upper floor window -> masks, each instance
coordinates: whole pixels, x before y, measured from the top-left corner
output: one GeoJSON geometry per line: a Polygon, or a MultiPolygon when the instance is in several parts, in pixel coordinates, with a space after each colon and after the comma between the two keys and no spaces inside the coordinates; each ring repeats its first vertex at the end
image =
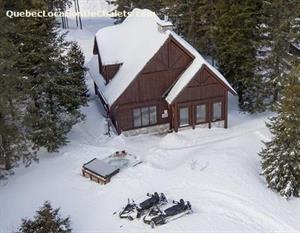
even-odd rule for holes
{"type": "Polygon", "coordinates": [[[144,126],[155,125],[157,122],[157,107],[155,106],[146,106],[148,107],[135,108],[133,111],[133,124],[135,128],[141,127],[144,126]]]}

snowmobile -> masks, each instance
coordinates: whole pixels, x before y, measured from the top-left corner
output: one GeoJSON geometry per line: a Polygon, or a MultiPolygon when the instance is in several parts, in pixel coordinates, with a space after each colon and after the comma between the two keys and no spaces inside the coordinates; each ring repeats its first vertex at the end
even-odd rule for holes
{"type": "Polygon", "coordinates": [[[192,212],[191,205],[189,201],[186,202],[182,199],[181,198],[179,202],[173,201],[174,205],[163,210],[163,209],[157,206],[152,207],[148,213],[148,214],[144,216],[143,220],[145,224],[150,224],[153,229],[156,225],[162,225],[181,217],[187,214],[191,214],[192,212]]]}
{"type": "Polygon", "coordinates": [[[133,220],[136,218],[139,218],[145,214],[151,207],[156,206],[160,206],[165,204],[168,202],[164,194],[162,192],[160,195],[156,192],[153,194],[146,193],[149,198],[139,204],[137,204],[132,200],[131,202],[128,198],[128,202],[127,204],[119,214],[119,217],[122,218],[126,218],[132,221],[133,220]]]}

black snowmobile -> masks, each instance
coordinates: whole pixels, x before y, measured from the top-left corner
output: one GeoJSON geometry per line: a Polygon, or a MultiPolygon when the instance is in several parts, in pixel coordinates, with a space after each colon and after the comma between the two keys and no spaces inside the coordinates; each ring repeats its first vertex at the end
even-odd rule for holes
{"type": "Polygon", "coordinates": [[[126,218],[130,220],[132,220],[136,218],[139,218],[145,214],[151,207],[155,206],[159,206],[163,205],[167,203],[167,200],[164,194],[162,193],[159,195],[156,191],[154,194],[150,194],[146,193],[149,198],[139,204],[136,204],[132,199],[131,203],[129,199],[127,204],[119,214],[119,217],[122,218],[126,218]]]}
{"type": "Polygon", "coordinates": [[[170,221],[172,221],[185,215],[188,214],[192,213],[191,205],[189,201],[185,203],[183,199],[179,199],[181,200],[178,202],[173,201],[174,205],[164,210],[157,206],[152,207],[146,216],[144,216],[143,220],[145,223],[150,224],[153,229],[156,225],[161,225],[165,224],[170,221]]]}

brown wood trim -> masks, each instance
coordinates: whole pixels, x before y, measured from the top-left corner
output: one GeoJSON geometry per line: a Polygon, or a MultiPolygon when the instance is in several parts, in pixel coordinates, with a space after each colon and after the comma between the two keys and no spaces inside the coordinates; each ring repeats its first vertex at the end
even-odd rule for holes
{"type": "Polygon", "coordinates": [[[123,104],[118,105],[119,110],[120,109],[128,108],[137,107],[135,108],[146,106],[155,105],[159,105],[157,104],[161,103],[161,99],[157,99],[153,100],[144,102],[134,102],[123,104]]]}
{"type": "MultiPolygon", "coordinates": [[[[172,40],[176,45],[180,46],[180,48],[190,56],[193,61],[195,59],[194,55],[193,55],[185,48],[171,35],[170,35],[168,39],[161,45],[155,53],[142,68],[134,78],[129,84],[120,96],[116,99],[112,105],[112,106],[117,105],[118,101],[124,92],[126,92],[126,91],[133,81],[141,74],[144,69],[151,61],[159,52],[161,49],[162,48],[172,40]]],[[[175,80],[174,85],[178,80],[177,78],[176,81],[175,80]]],[[[181,73],[178,77],[178,78],[182,75],[181,73]]],[[[188,68],[190,65],[190,64],[186,67],[188,68]]],[[[182,74],[183,72],[184,72],[183,70],[182,74]]],[[[169,61],[168,62],[169,64],[169,61]]],[[[191,62],[192,64],[192,61],[191,62]]]]}
{"type": "Polygon", "coordinates": [[[194,60],[195,58],[195,56],[189,51],[180,43],[177,41],[175,37],[170,34],[170,37],[169,35],[168,41],[172,40],[171,41],[173,42],[187,54],[194,60]]]}
{"type": "Polygon", "coordinates": [[[200,102],[205,102],[203,103],[208,102],[214,101],[218,102],[216,101],[221,100],[225,97],[223,96],[218,96],[220,97],[216,97],[201,99],[189,101],[186,101],[175,103],[179,105],[184,104],[190,103],[193,104],[200,102]]]}
{"type": "MultiPolygon", "coordinates": [[[[195,128],[196,125],[207,124],[209,125],[209,128],[211,128],[211,123],[217,122],[220,121],[225,121],[224,126],[226,126],[227,122],[227,99],[223,96],[224,97],[207,98],[209,99],[201,100],[189,101],[173,104],[175,105],[177,110],[173,115],[177,117],[172,126],[175,130],[177,133],[175,126],[177,126],[177,131],[178,129],[179,128],[183,128],[189,126],[195,128]],[[185,126],[180,126],[180,114],[179,109],[183,107],[188,107],[189,111],[189,125],[185,126]],[[205,105],[206,107],[206,120],[202,122],[198,123],[197,124],[196,109],[197,105],[205,105]],[[221,110],[221,119],[215,121],[211,120],[213,119],[213,104],[220,102],[221,102],[222,105],[221,110]]],[[[227,92],[226,95],[228,95],[227,92]]]]}
{"type": "Polygon", "coordinates": [[[191,118],[192,114],[191,111],[191,107],[190,103],[185,103],[187,104],[181,104],[177,105],[177,114],[176,112],[178,121],[177,124],[178,122],[178,128],[183,128],[188,126],[192,126],[193,123],[192,122],[191,118]],[[182,108],[188,108],[188,125],[181,126],[180,123],[180,109],[182,108]]]}
{"type": "Polygon", "coordinates": [[[210,114],[211,114],[210,116],[211,122],[215,122],[225,120],[225,113],[224,109],[225,103],[224,99],[218,99],[220,100],[215,100],[210,102],[211,108],[210,114]],[[221,108],[221,118],[222,119],[218,120],[213,121],[213,104],[215,103],[219,103],[220,101],[222,105],[221,108]]]}
{"type": "MultiPolygon", "coordinates": [[[[202,65],[199,69],[189,82],[184,86],[173,100],[172,103],[176,102],[176,100],[180,95],[184,89],[188,86],[189,83],[193,81],[193,79],[195,79],[200,72],[201,74],[202,69],[203,71],[203,67],[202,65]]],[[[180,79],[181,75],[180,75],[178,79],[180,79]]],[[[175,84],[177,81],[176,79],[176,81],[175,84]]]]}
{"type": "Polygon", "coordinates": [[[204,64],[204,69],[206,69],[208,73],[210,73],[214,79],[220,83],[223,87],[234,95],[236,95],[238,94],[234,92],[221,80],[217,76],[208,66],[204,64]]]}
{"type": "Polygon", "coordinates": [[[178,132],[179,125],[178,118],[178,109],[177,104],[172,105],[174,106],[174,111],[173,112],[174,116],[173,114],[174,118],[174,126],[175,132],[178,132]]]}
{"type": "Polygon", "coordinates": [[[225,96],[224,109],[225,119],[224,124],[224,128],[228,128],[228,106],[229,108],[228,103],[228,93],[226,93],[225,96]]]}
{"type": "MultiPolygon", "coordinates": [[[[176,100],[180,95],[182,92],[189,84],[191,82],[204,70],[208,70],[207,71],[212,77],[212,78],[223,86],[225,90],[229,91],[234,95],[236,95],[236,93],[232,91],[229,87],[216,76],[207,65],[203,64],[192,78],[180,91],[172,102],[172,103],[176,102],[176,100]]],[[[178,79],[179,79],[181,75],[180,75],[178,79]]]]}
{"type": "Polygon", "coordinates": [[[209,123],[209,102],[205,101],[198,101],[200,102],[193,103],[193,106],[192,104],[194,111],[194,124],[197,125],[205,124],[209,123]],[[199,106],[200,105],[205,105],[206,111],[205,121],[197,123],[197,106],[199,106]]]}

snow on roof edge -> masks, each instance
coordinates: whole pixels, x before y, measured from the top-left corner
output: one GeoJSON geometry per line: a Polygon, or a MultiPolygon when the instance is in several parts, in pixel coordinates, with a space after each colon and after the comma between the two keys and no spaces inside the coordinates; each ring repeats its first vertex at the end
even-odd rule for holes
{"type": "Polygon", "coordinates": [[[161,47],[169,37],[169,32],[163,33],[159,33],[157,23],[161,22],[160,18],[152,12],[146,9],[134,9],[132,14],[125,19],[121,24],[100,29],[96,34],[96,39],[103,66],[110,63],[115,64],[117,60],[119,64],[121,61],[123,64],[112,80],[108,83],[103,91],[103,93],[106,97],[110,106],[114,104],[126,89],[133,81],[153,56],[158,52],[161,47]],[[134,15],[144,15],[149,14],[145,17],[139,17],[134,15]],[[132,43],[133,40],[136,43],[132,43]]]}
{"type": "MultiPolygon", "coordinates": [[[[158,32],[157,27],[157,23],[161,23],[161,19],[157,15],[147,18],[137,18],[129,16],[120,24],[101,29],[96,34],[96,39],[102,63],[105,64],[109,62],[115,64],[113,61],[120,59],[118,63],[122,62],[124,66],[120,68],[116,75],[103,89],[101,84],[101,91],[107,103],[111,106],[115,103],[128,87],[136,78],[151,59],[160,49],[171,36],[176,41],[181,45],[192,55],[194,56],[194,60],[180,76],[170,90],[165,98],[168,103],[172,103],[181,91],[192,79],[203,65],[204,64],[227,86],[232,93],[236,94],[235,91],[220,72],[206,61],[200,54],[200,53],[181,37],[171,30],[168,30],[164,33],[158,32]],[[124,52],[119,55],[118,51],[122,51],[124,47],[119,47],[124,41],[116,40],[116,37],[121,33],[128,32],[125,34],[136,34],[136,30],[132,31],[133,28],[142,29],[146,28],[145,32],[137,34],[138,37],[133,39],[138,40],[138,43],[145,42],[145,36],[151,33],[154,42],[148,43],[143,58],[139,57],[139,62],[136,62],[131,55],[132,53],[128,45],[127,51],[130,56],[124,57],[124,52]],[[116,47],[112,47],[113,51],[117,51],[116,55],[107,59],[106,55],[111,54],[112,49],[103,54],[100,47],[103,49],[103,41],[105,46],[106,45],[113,43],[116,47]]],[[[133,12],[141,13],[152,12],[146,9],[134,9],[133,12]]],[[[94,77],[94,82],[99,82],[98,77],[94,77]]]]}
{"type": "Polygon", "coordinates": [[[197,50],[181,37],[173,31],[169,34],[177,41],[195,57],[192,63],[181,75],[176,82],[166,97],[166,101],[170,104],[173,102],[180,93],[188,84],[194,77],[201,68],[205,65],[219,78],[219,80],[225,84],[233,94],[237,94],[236,92],[228,82],[226,79],[219,71],[203,58],[197,50]]]}

